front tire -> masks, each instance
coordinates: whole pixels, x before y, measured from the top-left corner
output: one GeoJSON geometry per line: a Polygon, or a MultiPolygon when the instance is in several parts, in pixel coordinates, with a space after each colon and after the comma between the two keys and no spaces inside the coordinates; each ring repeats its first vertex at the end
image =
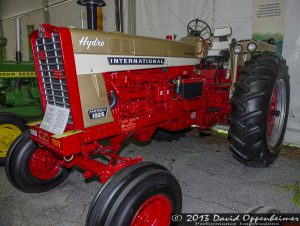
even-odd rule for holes
{"type": "Polygon", "coordinates": [[[283,141],[288,118],[290,95],[290,87],[288,69],[286,62],[283,58],[269,54],[262,54],[245,63],[245,67],[240,70],[238,80],[235,84],[235,90],[231,102],[232,107],[230,133],[231,144],[230,148],[234,155],[234,157],[244,164],[254,167],[261,167],[268,166],[274,162],[278,155],[283,141]]]}
{"type": "Polygon", "coordinates": [[[16,115],[9,113],[0,113],[0,166],[3,166],[5,163],[6,157],[10,146],[13,142],[21,133],[27,129],[27,127],[24,120],[16,115]]]}
{"type": "Polygon", "coordinates": [[[30,137],[30,132],[29,130],[25,130],[21,135],[16,138],[12,144],[11,144],[6,157],[5,168],[6,175],[10,183],[15,187],[17,186],[14,181],[13,178],[11,166],[11,157],[13,153],[14,152],[9,150],[14,150],[22,140],[31,138],[30,137]]]}
{"type": "Polygon", "coordinates": [[[149,162],[141,163],[126,167],[115,174],[103,187],[96,195],[90,207],[86,222],[86,226],[94,226],[99,225],[106,226],[115,225],[126,226],[145,225],[170,226],[171,213],[181,213],[182,197],[180,186],[174,176],[173,177],[166,168],[157,164],[149,162]]]}
{"type": "Polygon", "coordinates": [[[5,170],[8,178],[10,182],[14,187],[23,192],[30,193],[39,193],[47,191],[52,189],[56,187],[62,183],[68,176],[71,169],[67,169],[63,167],[61,163],[61,159],[53,153],[45,149],[38,146],[31,140],[28,132],[21,135],[11,146],[8,152],[5,170]]]}

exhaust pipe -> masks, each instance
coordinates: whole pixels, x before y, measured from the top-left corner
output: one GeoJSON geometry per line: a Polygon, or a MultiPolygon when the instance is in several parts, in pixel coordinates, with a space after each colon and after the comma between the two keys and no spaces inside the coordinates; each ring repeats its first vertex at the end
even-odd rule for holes
{"type": "Polygon", "coordinates": [[[20,23],[20,19],[18,16],[16,19],[16,62],[20,62],[22,61],[21,46],[21,38],[20,23]]]}
{"type": "Polygon", "coordinates": [[[86,6],[87,14],[87,21],[88,29],[95,30],[97,30],[97,7],[102,7],[106,6],[106,3],[103,1],[105,0],[78,0],[77,2],[79,5],[86,6]]]}

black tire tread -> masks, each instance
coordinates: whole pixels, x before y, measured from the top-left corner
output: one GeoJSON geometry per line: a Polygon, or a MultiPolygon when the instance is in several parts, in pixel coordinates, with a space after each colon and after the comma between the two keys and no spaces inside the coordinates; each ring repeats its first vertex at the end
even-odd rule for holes
{"type": "Polygon", "coordinates": [[[134,179],[137,175],[150,169],[160,169],[168,171],[166,168],[161,165],[151,162],[146,161],[136,164],[132,165],[121,170],[114,174],[103,186],[96,195],[91,203],[89,211],[87,215],[86,222],[86,226],[91,226],[95,225],[96,216],[101,215],[108,215],[109,209],[107,208],[111,201],[117,198],[117,196],[126,184],[130,181],[134,179]],[[97,211],[94,211],[96,207],[97,211]]]}
{"type": "Polygon", "coordinates": [[[231,123],[229,133],[231,144],[230,149],[238,160],[244,164],[249,166],[256,167],[268,166],[274,162],[278,155],[285,131],[289,104],[289,81],[288,68],[285,60],[281,57],[271,54],[261,54],[246,62],[244,67],[239,71],[239,80],[234,84],[235,90],[231,101],[232,111],[230,117],[231,123]],[[272,152],[269,149],[266,140],[267,120],[268,108],[273,89],[276,83],[279,78],[283,78],[287,87],[287,110],[286,119],[282,133],[277,146],[272,152]]]}
{"type": "Polygon", "coordinates": [[[17,185],[14,180],[13,177],[12,172],[12,168],[11,161],[14,150],[22,140],[30,137],[30,133],[28,129],[27,131],[25,131],[18,137],[15,140],[11,145],[8,151],[6,160],[5,165],[5,169],[6,175],[10,183],[15,187],[17,187],[17,185]]]}
{"type": "MultiPolygon", "coordinates": [[[[133,200],[140,197],[137,193],[141,194],[149,188],[148,188],[154,180],[154,185],[156,185],[161,175],[165,175],[170,179],[175,183],[174,189],[179,187],[178,193],[181,197],[181,190],[177,181],[164,166],[151,162],[142,162],[137,164],[129,166],[119,171],[110,178],[99,191],[96,195],[90,207],[86,221],[86,226],[107,225],[126,225],[119,222],[129,218],[124,218],[124,216],[131,212],[126,212],[132,207],[129,207],[133,200]]],[[[179,207],[181,211],[181,200],[180,198],[179,207]]],[[[162,181],[168,181],[166,179],[162,181]]]]}

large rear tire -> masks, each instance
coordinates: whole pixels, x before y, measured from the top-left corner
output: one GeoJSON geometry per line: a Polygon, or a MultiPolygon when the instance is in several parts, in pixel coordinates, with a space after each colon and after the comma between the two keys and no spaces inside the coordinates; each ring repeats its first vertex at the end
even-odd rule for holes
{"type": "Polygon", "coordinates": [[[254,167],[262,167],[271,165],[277,157],[283,141],[288,118],[290,95],[290,88],[288,68],[284,59],[278,56],[267,54],[262,54],[245,63],[245,67],[240,70],[238,81],[234,84],[235,90],[231,102],[232,107],[230,132],[231,144],[230,148],[236,158],[244,164],[254,167]]]}
{"type": "Polygon", "coordinates": [[[59,157],[53,153],[45,149],[38,146],[31,140],[28,132],[21,135],[11,146],[8,152],[5,169],[6,170],[6,174],[10,182],[14,187],[23,192],[30,193],[39,193],[47,191],[52,189],[56,187],[62,183],[69,175],[71,169],[67,169],[62,166],[59,157]]]}
{"type": "Polygon", "coordinates": [[[111,178],[96,195],[90,207],[86,222],[86,226],[93,226],[100,225],[104,226],[119,225],[125,226],[146,225],[170,226],[171,213],[177,213],[181,212],[182,200],[182,196],[180,186],[174,176],[172,176],[168,170],[162,166],[151,162],[145,162],[127,167],[121,170],[114,175],[111,178]]]}
{"type": "Polygon", "coordinates": [[[27,127],[24,120],[16,115],[15,115],[11,113],[0,113],[0,166],[3,166],[5,163],[6,157],[10,146],[13,142],[21,133],[27,129],[27,127]]]}

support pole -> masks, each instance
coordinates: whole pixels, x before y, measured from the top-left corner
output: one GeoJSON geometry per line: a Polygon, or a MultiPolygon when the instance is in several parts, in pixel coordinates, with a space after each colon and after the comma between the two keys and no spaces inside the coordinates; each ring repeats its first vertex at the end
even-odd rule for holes
{"type": "Polygon", "coordinates": [[[123,1],[121,0],[115,0],[115,4],[116,10],[115,8],[116,23],[116,27],[117,31],[123,32],[124,31],[123,20],[123,1]]]}
{"type": "Polygon", "coordinates": [[[16,19],[16,62],[20,62],[22,61],[21,46],[21,34],[20,19],[18,16],[16,19]]]}
{"type": "Polygon", "coordinates": [[[42,0],[43,15],[43,19],[45,24],[49,24],[50,22],[49,6],[49,1],[47,0],[42,0]]]}

